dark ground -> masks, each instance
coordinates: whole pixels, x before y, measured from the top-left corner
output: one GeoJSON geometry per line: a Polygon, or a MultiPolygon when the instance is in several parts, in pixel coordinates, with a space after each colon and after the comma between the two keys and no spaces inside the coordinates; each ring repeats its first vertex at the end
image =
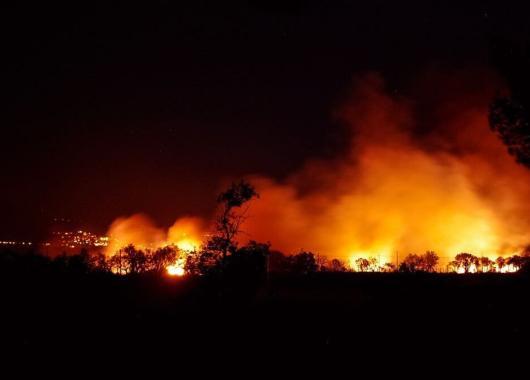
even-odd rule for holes
{"type": "Polygon", "coordinates": [[[466,352],[482,353],[488,357],[511,350],[526,352],[530,335],[529,278],[519,275],[484,274],[479,275],[354,273],[320,273],[304,276],[272,276],[254,293],[249,288],[219,285],[219,281],[150,275],[129,278],[98,274],[57,273],[28,267],[15,269],[6,267],[1,271],[3,346],[11,352],[24,356],[51,352],[59,356],[65,353],[94,353],[105,356],[118,352],[124,355],[163,352],[177,355],[184,352],[205,356],[232,353],[269,352],[268,361],[280,353],[305,352],[359,354],[383,362],[387,359],[408,358],[444,352],[457,361],[464,359],[466,352]]]}

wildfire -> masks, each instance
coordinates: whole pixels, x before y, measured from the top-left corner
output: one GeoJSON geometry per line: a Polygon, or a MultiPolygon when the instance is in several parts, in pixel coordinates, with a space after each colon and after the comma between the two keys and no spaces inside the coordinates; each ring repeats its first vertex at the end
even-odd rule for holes
{"type": "MultiPolygon", "coordinates": [[[[514,273],[518,271],[520,269],[511,264],[504,266],[500,268],[496,266],[492,268],[491,272],[502,273],[514,273]]],[[[478,265],[472,264],[469,268],[467,273],[479,273],[479,267],[476,266],[478,265]]],[[[463,266],[459,266],[456,270],[455,272],[459,274],[463,274],[466,273],[465,269],[463,266]]]]}
{"type": "Polygon", "coordinates": [[[190,252],[196,250],[200,244],[197,242],[193,240],[188,239],[184,239],[175,243],[175,244],[179,249],[190,252]]]}
{"type": "Polygon", "coordinates": [[[506,266],[505,266],[498,271],[501,273],[513,273],[518,271],[519,269],[513,265],[511,264],[506,266]]]}
{"type": "Polygon", "coordinates": [[[166,232],[161,228],[157,227],[151,219],[142,214],[136,214],[129,217],[124,217],[116,219],[109,228],[108,236],[110,236],[109,243],[105,250],[106,255],[110,256],[125,246],[131,244],[140,249],[148,249],[153,250],[168,246],[173,246],[178,248],[180,252],[176,262],[166,267],[168,275],[182,276],[186,273],[184,267],[187,255],[191,252],[195,251],[201,246],[204,233],[202,221],[197,218],[187,217],[178,219],[166,232]]]}
{"type": "MultiPolygon", "coordinates": [[[[416,95],[415,102],[388,94],[380,77],[376,75],[368,75],[356,82],[350,98],[336,113],[339,120],[351,128],[351,143],[346,152],[332,159],[310,161],[301,169],[282,181],[260,176],[249,177],[260,195],[259,200],[252,201],[240,243],[245,243],[248,239],[271,242],[275,249],[288,253],[298,252],[301,247],[329,257],[344,260],[354,267],[358,258],[376,257],[379,265],[396,262],[395,253],[435,251],[440,257],[440,266],[445,267],[459,252],[470,252],[477,256],[492,258],[518,252],[530,242],[530,171],[515,162],[499,139],[488,129],[488,105],[495,94],[489,73],[474,79],[469,73],[440,78],[430,78],[425,92],[416,95]],[[429,110],[427,118],[421,110],[421,104],[429,110]]],[[[197,218],[180,218],[167,232],[155,226],[145,215],[135,215],[114,221],[107,235],[111,237],[107,252],[113,252],[127,243],[148,247],[157,247],[173,244],[185,251],[195,250],[203,240],[205,223],[197,218]]],[[[182,273],[182,267],[175,264],[167,272],[182,273]]],[[[508,272],[516,269],[508,266],[498,270],[508,272]]]]}
{"type": "Polygon", "coordinates": [[[185,274],[185,270],[182,264],[179,263],[179,264],[170,265],[166,268],[169,275],[176,276],[182,276],[185,274]]]}
{"type": "Polygon", "coordinates": [[[200,241],[191,238],[187,236],[189,235],[182,233],[182,239],[178,241],[173,243],[176,247],[184,253],[184,256],[178,259],[174,264],[167,266],[167,274],[174,276],[185,276],[185,258],[188,254],[197,250],[201,245],[200,241]]]}
{"type": "Polygon", "coordinates": [[[417,104],[433,98],[432,88],[437,88],[436,100],[429,107],[428,119],[421,118],[409,100],[388,95],[379,76],[370,75],[357,82],[350,99],[336,112],[340,120],[351,128],[352,142],[348,152],[331,160],[311,161],[301,170],[281,182],[265,177],[251,178],[261,197],[251,205],[249,218],[245,223],[245,231],[252,239],[271,242],[279,251],[296,252],[300,247],[347,261],[352,257],[376,257],[382,262],[394,262],[395,252],[399,251],[402,257],[408,253],[432,250],[438,253],[442,265],[448,264],[461,251],[492,258],[518,252],[530,242],[530,171],[515,162],[499,139],[488,129],[488,105],[495,94],[483,85],[492,82],[489,77],[472,82],[465,77],[445,78],[437,84],[432,77],[424,94],[413,99],[417,104]]]}

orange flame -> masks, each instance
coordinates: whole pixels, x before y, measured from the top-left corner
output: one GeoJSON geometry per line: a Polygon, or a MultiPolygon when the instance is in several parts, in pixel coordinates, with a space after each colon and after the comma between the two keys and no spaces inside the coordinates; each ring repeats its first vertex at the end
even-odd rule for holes
{"type": "Polygon", "coordinates": [[[111,255],[125,246],[132,244],[141,249],[155,249],[167,246],[174,246],[178,247],[182,254],[177,258],[176,262],[166,268],[168,275],[181,276],[185,274],[184,268],[186,255],[190,252],[197,250],[202,245],[203,227],[202,219],[190,217],[184,217],[176,220],[174,224],[166,232],[162,229],[156,226],[152,220],[143,214],[136,214],[129,217],[122,217],[115,220],[111,225],[108,231],[109,243],[105,251],[107,255],[111,255]]]}

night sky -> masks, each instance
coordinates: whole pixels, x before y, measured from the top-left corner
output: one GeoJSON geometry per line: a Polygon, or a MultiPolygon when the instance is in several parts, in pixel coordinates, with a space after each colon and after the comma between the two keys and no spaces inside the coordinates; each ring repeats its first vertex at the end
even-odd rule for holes
{"type": "Polygon", "coordinates": [[[170,225],[178,215],[208,213],[212,209],[216,194],[224,181],[255,172],[281,179],[301,166],[308,158],[333,156],[343,149],[346,131],[332,118],[333,110],[347,92],[354,74],[373,69],[382,73],[392,91],[404,94],[418,71],[431,67],[483,66],[488,64],[488,37],[493,33],[519,36],[528,34],[529,9],[504,2],[401,2],[373,1],[362,3],[339,1],[325,7],[314,1],[300,2],[269,1],[253,2],[188,2],[151,1],[143,7],[126,2],[112,6],[90,2],[56,6],[23,4],[17,9],[3,9],[1,27],[3,101],[1,147],[2,175],[0,205],[0,239],[33,239],[40,235],[54,216],[72,218],[81,225],[102,233],[115,217],[145,211],[161,225],[170,225]]]}

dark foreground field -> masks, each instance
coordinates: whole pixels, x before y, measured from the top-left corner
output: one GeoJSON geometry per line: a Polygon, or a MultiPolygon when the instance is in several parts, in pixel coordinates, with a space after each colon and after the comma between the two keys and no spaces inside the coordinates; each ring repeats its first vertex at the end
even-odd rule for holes
{"type": "Polygon", "coordinates": [[[528,347],[530,314],[529,299],[530,282],[525,276],[490,274],[477,275],[419,274],[320,273],[304,276],[272,276],[255,291],[241,286],[197,278],[173,278],[151,275],[130,278],[99,274],[49,273],[28,268],[19,272],[3,271],[1,275],[3,346],[11,352],[23,354],[89,352],[105,355],[116,352],[140,355],[145,352],[196,353],[200,355],[215,355],[231,352],[254,352],[265,350],[276,355],[280,352],[349,352],[378,357],[413,357],[433,350],[449,352],[455,359],[468,350],[478,350],[489,355],[518,347],[528,347]]]}

